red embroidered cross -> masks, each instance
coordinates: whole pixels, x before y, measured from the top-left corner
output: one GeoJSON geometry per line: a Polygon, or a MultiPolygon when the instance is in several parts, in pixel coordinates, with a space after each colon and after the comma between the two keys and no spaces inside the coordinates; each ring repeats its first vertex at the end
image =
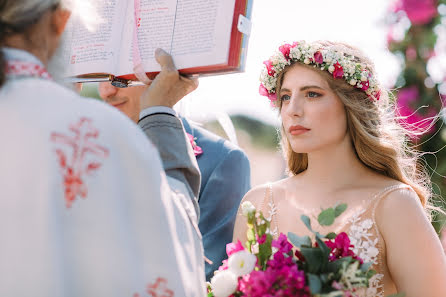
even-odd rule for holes
{"type": "Polygon", "coordinates": [[[91,124],[93,120],[83,117],[77,123],[69,125],[69,130],[74,133],[74,136],[69,136],[61,133],[53,132],[51,135],[51,140],[56,143],[65,145],[72,148],[71,160],[68,160],[67,156],[63,150],[59,148],[55,150],[64,176],[65,198],[67,208],[71,207],[72,203],[78,195],[84,199],[87,194],[87,189],[82,176],[90,174],[99,168],[102,164],[97,161],[87,161],[87,164],[84,164],[87,153],[103,159],[109,155],[109,150],[93,142],[99,135],[99,131],[91,124]]]}
{"type": "Polygon", "coordinates": [[[151,295],[153,297],[172,297],[174,296],[174,292],[167,287],[167,279],[158,277],[155,283],[148,286],[147,289],[147,293],[151,295]]]}

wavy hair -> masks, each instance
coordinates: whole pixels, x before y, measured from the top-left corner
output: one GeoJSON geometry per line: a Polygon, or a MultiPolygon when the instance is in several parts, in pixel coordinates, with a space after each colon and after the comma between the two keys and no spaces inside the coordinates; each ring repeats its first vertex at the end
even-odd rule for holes
{"type": "MultiPolygon", "coordinates": [[[[402,125],[398,119],[394,103],[389,99],[390,93],[381,87],[381,96],[379,101],[371,100],[363,91],[348,84],[342,79],[334,79],[329,72],[320,70],[306,64],[299,64],[319,73],[328,83],[331,88],[344,104],[346,114],[348,131],[357,157],[364,165],[382,175],[387,176],[410,186],[417,194],[423,206],[427,208],[432,192],[431,183],[426,170],[419,162],[421,154],[409,146],[408,136],[412,133],[402,125]]],[[[308,166],[308,157],[306,153],[297,153],[293,151],[282,126],[281,132],[282,138],[281,145],[290,175],[296,175],[306,170],[308,166]]],[[[360,50],[345,44],[319,41],[324,47],[330,47],[347,55],[354,55],[358,61],[367,65],[373,75],[376,75],[373,64],[360,50]]],[[[278,91],[277,98],[280,98],[280,91],[284,76],[293,64],[284,69],[279,75],[276,87],[278,91]]],[[[281,101],[277,100],[277,107],[281,108],[281,101]]]]}

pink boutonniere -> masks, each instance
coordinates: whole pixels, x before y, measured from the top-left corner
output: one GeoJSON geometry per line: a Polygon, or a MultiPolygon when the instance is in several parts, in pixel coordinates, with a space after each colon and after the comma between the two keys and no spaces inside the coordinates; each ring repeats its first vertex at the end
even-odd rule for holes
{"type": "Polygon", "coordinates": [[[200,147],[196,144],[194,136],[188,133],[186,133],[192,146],[194,153],[195,156],[198,156],[202,154],[203,152],[202,148],[200,147]]]}

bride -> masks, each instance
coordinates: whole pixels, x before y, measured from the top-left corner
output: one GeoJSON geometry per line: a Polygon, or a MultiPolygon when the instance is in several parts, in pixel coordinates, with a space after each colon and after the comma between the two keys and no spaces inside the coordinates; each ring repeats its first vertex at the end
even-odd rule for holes
{"type": "MultiPolygon", "coordinates": [[[[339,203],[348,203],[348,209],[330,227],[314,226],[320,232],[347,232],[357,254],[366,262],[372,262],[377,273],[371,280],[366,296],[385,296],[403,291],[406,297],[446,297],[446,259],[438,237],[430,224],[428,211],[431,192],[428,176],[420,168],[416,152],[410,149],[406,143],[408,133],[396,120],[392,104],[386,92],[378,83],[373,65],[360,51],[345,44],[326,42],[283,44],[274,56],[264,62],[265,66],[261,76],[260,92],[269,98],[274,106],[279,110],[282,121],[282,145],[290,176],[282,180],[255,188],[246,194],[243,201],[250,201],[271,220],[271,231],[276,238],[279,233],[293,232],[300,235],[311,235],[299,218],[303,214],[316,217],[322,207],[327,208],[339,203]]],[[[238,214],[234,231],[234,240],[246,241],[246,219],[238,214]]]]}

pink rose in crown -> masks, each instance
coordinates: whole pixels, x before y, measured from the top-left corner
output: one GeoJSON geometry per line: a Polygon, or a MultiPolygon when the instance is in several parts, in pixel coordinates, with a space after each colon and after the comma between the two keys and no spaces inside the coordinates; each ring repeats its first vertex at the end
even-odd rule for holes
{"type": "Polygon", "coordinates": [[[314,61],[319,64],[322,64],[323,62],[323,56],[321,52],[319,51],[318,51],[314,53],[314,61]]]}
{"type": "Polygon", "coordinates": [[[369,89],[369,81],[365,81],[361,83],[362,85],[361,91],[362,90],[367,91],[365,90],[369,89]]]}
{"type": "Polygon", "coordinates": [[[290,50],[292,46],[289,44],[284,44],[279,47],[279,50],[288,61],[289,59],[290,50]]]}
{"type": "Polygon", "coordinates": [[[273,76],[274,76],[275,72],[274,68],[273,70],[273,65],[271,61],[269,60],[267,60],[263,62],[265,65],[267,69],[268,73],[268,75],[273,76]]]}
{"type": "Polygon", "coordinates": [[[413,24],[417,25],[421,25],[429,23],[438,13],[437,8],[437,0],[401,0],[397,5],[396,9],[397,11],[401,10],[405,11],[408,17],[413,24]]]}
{"type": "Polygon", "coordinates": [[[268,90],[265,88],[263,84],[260,84],[259,89],[259,94],[263,96],[268,96],[269,94],[268,90]]]}
{"type": "Polygon", "coordinates": [[[270,100],[270,104],[273,108],[275,106],[275,102],[277,99],[277,97],[275,93],[271,94],[268,94],[268,99],[270,100]]]}
{"type": "Polygon", "coordinates": [[[343,67],[338,63],[340,62],[335,62],[337,63],[333,65],[335,69],[334,69],[333,73],[333,77],[336,78],[342,78],[344,74],[343,67]]]}

